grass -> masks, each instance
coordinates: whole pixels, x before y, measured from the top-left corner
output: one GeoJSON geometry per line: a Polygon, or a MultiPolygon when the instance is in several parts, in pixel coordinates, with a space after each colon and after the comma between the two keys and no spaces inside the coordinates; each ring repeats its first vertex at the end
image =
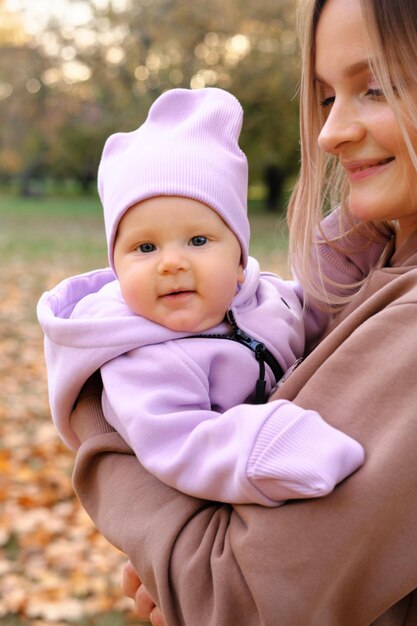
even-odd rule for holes
{"type": "MultiPolygon", "coordinates": [[[[107,258],[105,237],[101,206],[96,196],[56,196],[41,198],[22,198],[2,194],[0,198],[0,257],[4,265],[8,261],[18,260],[28,262],[32,260],[67,266],[69,273],[87,270],[107,264],[107,258]]],[[[277,271],[287,277],[286,253],[287,249],[286,230],[283,218],[276,214],[262,212],[254,202],[249,209],[252,234],[251,238],[250,253],[259,260],[263,269],[277,271]]]]}
{"type": "Polygon", "coordinates": [[[105,264],[106,254],[103,222],[99,202],[95,197],[66,197],[30,198],[26,199],[2,195],[0,199],[0,218],[2,226],[0,236],[0,254],[3,259],[39,260],[62,261],[68,260],[71,265],[77,258],[80,264],[98,263],[105,264]]]}
{"type": "MultiPolygon", "coordinates": [[[[122,614],[111,610],[109,613],[86,618],[77,623],[76,626],[139,626],[142,624],[145,626],[144,622],[134,621],[125,622],[126,620],[122,614]]],[[[24,620],[15,615],[7,615],[0,618],[0,626],[33,626],[26,620],[24,620]]],[[[148,621],[145,625],[149,625],[148,621]]]]}

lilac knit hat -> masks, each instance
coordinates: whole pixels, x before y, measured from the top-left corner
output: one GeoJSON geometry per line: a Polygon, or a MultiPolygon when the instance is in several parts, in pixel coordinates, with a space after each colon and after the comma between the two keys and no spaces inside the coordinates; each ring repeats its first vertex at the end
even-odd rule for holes
{"type": "Polygon", "coordinates": [[[157,196],[181,196],[197,200],[208,205],[218,213],[238,238],[241,246],[244,267],[247,262],[250,231],[247,213],[247,197],[248,171],[247,160],[238,143],[243,117],[242,107],[234,96],[219,88],[205,88],[200,90],[175,89],[165,92],[151,106],[147,119],[137,130],[127,133],[117,133],[109,137],[105,144],[98,172],[98,190],[103,207],[110,265],[114,271],[113,253],[115,238],[120,220],[130,207],[143,200],[157,196]]]}

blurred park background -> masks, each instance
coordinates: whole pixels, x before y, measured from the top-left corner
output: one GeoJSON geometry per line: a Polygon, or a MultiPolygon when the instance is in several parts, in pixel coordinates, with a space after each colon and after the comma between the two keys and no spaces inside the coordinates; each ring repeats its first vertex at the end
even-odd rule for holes
{"type": "Polygon", "coordinates": [[[250,159],[249,211],[252,230],[251,253],[259,258],[262,266],[287,276],[285,204],[298,168],[298,112],[297,101],[298,55],[294,30],[294,0],[66,0],[0,0],[0,259],[2,270],[0,297],[0,621],[3,626],[124,626],[138,622],[129,611],[131,603],[120,596],[119,579],[124,558],[99,535],[73,495],[71,484],[73,455],[62,445],[50,421],[41,333],[36,320],[36,303],[41,293],[69,275],[107,264],[101,210],[96,191],[96,171],[104,141],[111,132],[132,130],[142,123],[152,102],[165,90],[174,87],[201,88],[212,85],[230,90],[241,102],[246,114],[240,143],[250,159]]]}

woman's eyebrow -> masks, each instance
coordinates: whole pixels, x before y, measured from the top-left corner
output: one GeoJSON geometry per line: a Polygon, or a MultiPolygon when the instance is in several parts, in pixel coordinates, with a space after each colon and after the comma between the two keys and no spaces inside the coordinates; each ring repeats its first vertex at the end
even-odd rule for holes
{"type": "MultiPolygon", "coordinates": [[[[343,74],[348,78],[353,77],[365,71],[369,71],[371,64],[369,59],[363,59],[343,69],[343,74]]],[[[326,80],[322,77],[321,77],[319,73],[315,72],[314,76],[314,80],[322,83],[326,83],[326,80]]]]}
{"type": "Polygon", "coordinates": [[[351,77],[363,72],[364,70],[369,71],[370,67],[370,63],[369,59],[364,59],[346,68],[345,72],[344,72],[346,76],[351,77]]]}

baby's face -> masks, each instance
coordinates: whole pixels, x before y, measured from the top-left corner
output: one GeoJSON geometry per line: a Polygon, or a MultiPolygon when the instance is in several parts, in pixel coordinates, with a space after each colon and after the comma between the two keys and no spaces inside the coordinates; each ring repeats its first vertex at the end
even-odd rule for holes
{"type": "Polygon", "coordinates": [[[237,285],[245,280],[241,259],[241,249],[237,238],[216,212],[204,204],[192,199],[170,196],[162,196],[145,200],[129,209],[120,222],[114,249],[114,263],[124,299],[133,312],[175,331],[201,332],[219,324],[223,319],[237,290],[237,285]]]}

